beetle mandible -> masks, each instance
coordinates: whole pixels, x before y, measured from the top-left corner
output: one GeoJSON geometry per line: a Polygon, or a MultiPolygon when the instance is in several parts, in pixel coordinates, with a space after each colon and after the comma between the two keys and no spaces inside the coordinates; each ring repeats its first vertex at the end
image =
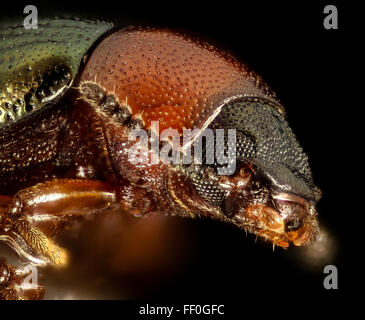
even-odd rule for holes
{"type": "MultiPolygon", "coordinates": [[[[23,260],[36,265],[67,265],[67,252],[54,241],[54,235],[75,217],[105,211],[113,207],[134,215],[159,214],[193,217],[206,216],[233,224],[285,248],[291,243],[300,246],[315,238],[319,231],[315,206],[320,197],[320,190],[314,185],[308,160],[287,123],[284,107],[264,81],[232,56],[204,42],[176,32],[151,28],[128,28],[114,31],[112,24],[74,19],[41,20],[38,30],[26,30],[20,26],[1,30],[0,52],[0,238],[11,246],[23,260]],[[205,130],[212,130],[214,137],[218,131],[235,130],[233,171],[226,175],[218,174],[218,153],[214,151],[212,163],[195,161],[195,154],[190,163],[152,162],[151,139],[168,129],[174,129],[179,135],[179,145],[158,141],[158,152],[167,145],[178,154],[184,153],[189,145],[181,138],[186,130],[194,130],[192,141],[202,141],[205,130]],[[132,163],[130,153],[137,143],[130,139],[131,132],[144,129],[149,143],[140,145],[139,151],[148,160],[144,163],[132,163]]],[[[7,294],[3,291],[0,296],[30,298],[25,292],[7,294]]],[[[222,154],[226,156],[230,150],[226,134],[223,139],[222,154]]],[[[202,151],[206,155],[212,146],[205,143],[202,151]]],[[[4,278],[0,288],[7,287],[4,278]]],[[[2,270],[11,270],[5,264],[2,270]]]]}

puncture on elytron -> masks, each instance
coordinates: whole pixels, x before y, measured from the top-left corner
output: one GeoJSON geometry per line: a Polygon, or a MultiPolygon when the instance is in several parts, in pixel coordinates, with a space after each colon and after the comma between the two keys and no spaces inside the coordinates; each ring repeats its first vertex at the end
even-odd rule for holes
{"type": "MultiPolygon", "coordinates": [[[[262,79],[230,55],[204,42],[176,32],[149,28],[113,29],[111,24],[77,19],[52,19],[40,21],[38,30],[26,30],[21,26],[14,26],[1,30],[0,49],[0,239],[8,244],[24,261],[38,266],[67,264],[67,250],[58,246],[54,236],[76,217],[103,212],[119,206],[121,214],[145,215],[158,214],[194,217],[204,216],[230,223],[284,248],[291,243],[299,247],[313,240],[319,232],[315,206],[320,197],[320,192],[313,182],[308,160],[287,123],[284,107],[262,79]],[[190,164],[158,162],[132,163],[128,155],[137,142],[129,139],[130,132],[142,128],[150,137],[171,128],[181,135],[181,147],[170,144],[171,150],[183,153],[186,147],[182,138],[185,129],[195,129],[194,141],[202,140],[205,130],[235,129],[235,165],[233,174],[222,175],[217,172],[219,156],[215,151],[212,163],[195,161],[193,156],[190,164]],[[152,122],[158,122],[158,132],[154,132],[152,122]]],[[[24,289],[20,284],[27,273],[2,261],[0,268],[0,299],[39,299],[45,290],[39,285],[24,289]]],[[[149,143],[138,150],[149,160],[153,156],[149,143]]],[[[223,152],[226,156],[230,149],[229,140],[225,138],[223,152]]],[[[205,153],[215,146],[204,144],[205,153]]],[[[161,142],[159,148],[167,146],[161,142]]]]}

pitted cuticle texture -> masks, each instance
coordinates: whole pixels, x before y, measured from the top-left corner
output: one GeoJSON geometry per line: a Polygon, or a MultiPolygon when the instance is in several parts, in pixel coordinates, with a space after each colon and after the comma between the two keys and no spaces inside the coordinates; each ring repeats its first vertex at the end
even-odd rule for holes
{"type": "Polygon", "coordinates": [[[0,29],[0,127],[13,123],[40,109],[62,95],[69,87],[77,74],[84,55],[96,40],[113,26],[111,24],[73,19],[40,19],[37,29],[25,29],[23,25],[11,26],[0,29]]]}
{"type": "Polygon", "coordinates": [[[152,121],[159,121],[160,131],[169,128],[177,129],[181,134],[183,128],[192,129],[199,128],[226,99],[236,95],[265,97],[273,101],[277,101],[270,90],[259,77],[249,70],[230,55],[206,43],[193,40],[187,36],[164,30],[144,29],[131,30],[122,30],[112,34],[101,42],[92,54],[84,70],[81,80],[95,82],[105,89],[107,94],[114,92],[122,104],[128,104],[132,112],[132,116],[141,117],[147,130],[152,121]]]}
{"type": "MultiPolygon", "coordinates": [[[[250,160],[258,166],[265,175],[269,176],[272,181],[273,179],[278,187],[285,186],[290,186],[292,192],[311,198],[313,184],[311,171],[309,165],[307,156],[302,149],[297,141],[295,136],[284,117],[275,109],[261,101],[234,101],[222,108],[222,110],[211,125],[211,128],[236,129],[236,160],[242,162],[246,160],[250,160]]],[[[228,139],[225,139],[225,154],[228,149],[227,143],[228,139]]]]}

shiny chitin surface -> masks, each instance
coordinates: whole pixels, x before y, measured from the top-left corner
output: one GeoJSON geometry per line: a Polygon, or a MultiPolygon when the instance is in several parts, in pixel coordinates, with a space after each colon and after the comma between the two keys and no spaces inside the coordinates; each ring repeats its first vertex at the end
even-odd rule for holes
{"type": "MultiPolygon", "coordinates": [[[[38,33],[15,28],[2,31],[0,52],[0,238],[11,246],[22,259],[36,265],[66,265],[68,260],[67,251],[56,244],[55,235],[74,220],[90,215],[106,211],[112,207],[133,215],[160,214],[188,217],[205,216],[231,223],[283,247],[307,244],[318,232],[315,205],[321,194],[314,185],[307,158],[287,123],[283,106],[264,81],[230,55],[208,44],[171,31],[135,28],[120,30],[101,37],[112,25],[70,19],[46,21],[38,33]],[[236,167],[232,175],[218,175],[217,170],[217,159],[207,165],[199,162],[167,164],[160,161],[135,164],[130,161],[129,154],[136,142],[127,138],[133,129],[143,129],[151,136],[152,120],[159,123],[158,133],[170,128],[182,134],[185,129],[197,129],[196,140],[205,128],[236,131],[236,167]]],[[[4,264],[2,271],[5,275],[0,288],[1,297],[16,297],[5,293],[11,267],[4,264]]],[[[144,148],[140,150],[150,161],[154,151],[144,148]]],[[[183,144],[177,152],[186,152],[187,145],[183,144]]],[[[230,150],[226,140],[224,151],[230,150]]]]}

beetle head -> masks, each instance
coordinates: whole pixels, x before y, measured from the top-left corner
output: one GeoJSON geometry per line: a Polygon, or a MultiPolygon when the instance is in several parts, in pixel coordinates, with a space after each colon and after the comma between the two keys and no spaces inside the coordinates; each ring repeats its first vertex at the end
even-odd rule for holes
{"type": "MultiPolygon", "coordinates": [[[[283,114],[263,99],[239,99],[226,104],[208,127],[215,129],[235,129],[236,135],[234,161],[228,162],[228,167],[234,163],[233,175],[219,175],[218,170],[219,165],[215,158],[215,163],[211,165],[191,165],[187,167],[180,167],[184,176],[189,178],[185,185],[187,196],[183,196],[184,191],[179,193],[180,201],[184,203],[186,208],[199,211],[242,227],[248,231],[271,241],[275,244],[286,248],[290,242],[299,246],[304,244],[315,238],[318,233],[315,205],[321,196],[318,188],[314,186],[306,154],[302,150],[287,123],[283,114]],[[198,207],[192,209],[194,200],[198,207]]],[[[225,138],[223,149],[225,154],[229,153],[229,141],[225,138]]]]}

